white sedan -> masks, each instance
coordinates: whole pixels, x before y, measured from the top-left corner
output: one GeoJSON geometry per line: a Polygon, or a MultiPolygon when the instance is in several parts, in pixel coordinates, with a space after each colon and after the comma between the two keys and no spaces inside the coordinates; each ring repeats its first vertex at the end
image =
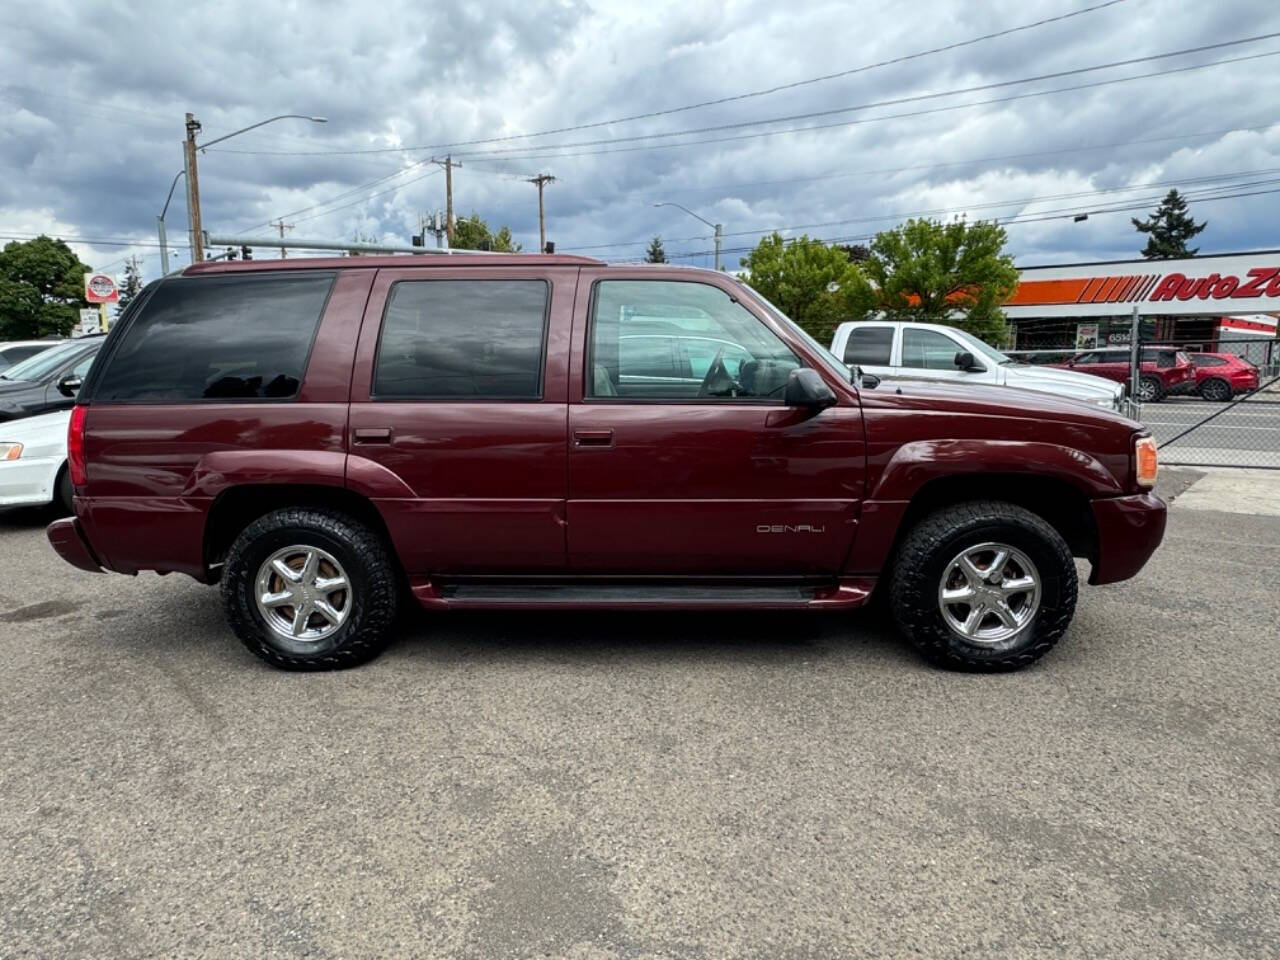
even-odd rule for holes
{"type": "Polygon", "coordinates": [[[67,432],[71,410],[64,410],[0,423],[0,508],[47,505],[55,502],[67,512],[71,512],[72,488],[66,467],[67,457],[67,432]]]}

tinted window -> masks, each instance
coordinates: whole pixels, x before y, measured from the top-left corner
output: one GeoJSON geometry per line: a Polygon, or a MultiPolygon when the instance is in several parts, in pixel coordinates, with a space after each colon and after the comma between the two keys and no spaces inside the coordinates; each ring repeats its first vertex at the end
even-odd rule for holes
{"type": "Polygon", "coordinates": [[[1196,367],[1212,367],[1228,365],[1229,361],[1224,358],[1206,355],[1192,355],[1191,360],[1196,367]]]}
{"type": "Polygon", "coordinates": [[[432,280],[399,282],[393,286],[384,317],[373,393],[381,398],[430,399],[462,398],[537,400],[540,396],[549,285],[542,280],[432,280]]]}
{"type": "Polygon", "coordinates": [[[309,274],[290,276],[279,275],[183,278],[160,283],[139,315],[135,316],[112,355],[94,391],[94,401],[180,402],[207,399],[286,399],[297,395],[317,325],[333,281],[332,274],[309,274]]]}
{"type": "Polygon", "coordinates": [[[935,370],[956,370],[955,358],[957,353],[963,352],[963,348],[949,337],[933,331],[908,328],[904,330],[902,367],[935,370]]]}
{"type": "Polygon", "coordinates": [[[795,355],[764,323],[724,291],[709,284],[678,281],[617,281],[598,282],[595,289],[590,348],[592,396],[673,400],[780,399],[789,373],[800,365],[795,355]],[[654,353],[633,348],[632,342],[667,343],[675,355],[668,375],[655,376],[654,353]]]}
{"type": "Polygon", "coordinates": [[[16,364],[31,357],[45,350],[49,349],[49,345],[36,345],[13,347],[0,351],[0,369],[16,364]]]}
{"type": "Polygon", "coordinates": [[[857,327],[850,332],[845,349],[843,359],[846,364],[888,366],[890,362],[894,328],[885,326],[857,327]]]}
{"type": "Polygon", "coordinates": [[[17,363],[4,371],[3,376],[12,380],[37,381],[49,375],[85,347],[83,343],[72,341],[41,351],[25,360],[17,363]]]}

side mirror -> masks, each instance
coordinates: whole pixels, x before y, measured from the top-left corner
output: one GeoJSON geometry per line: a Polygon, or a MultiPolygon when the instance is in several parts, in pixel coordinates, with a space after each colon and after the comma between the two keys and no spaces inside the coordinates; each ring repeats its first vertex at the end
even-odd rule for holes
{"type": "Polygon", "coordinates": [[[972,353],[968,351],[957,352],[954,358],[954,365],[965,372],[981,372],[985,370],[985,367],[978,363],[972,353]]]}
{"type": "Polygon", "coordinates": [[[797,368],[790,373],[785,385],[783,399],[786,406],[806,408],[814,414],[837,403],[837,396],[813,368],[797,368]]]}
{"type": "Polygon", "coordinates": [[[854,385],[859,389],[875,389],[880,385],[881,379],[879,376],[864,372],[860,366],[854,367],[854,385]]]}
{"type": "Polygon", "coordinates": [[[77,394],[82,385],[82,379],[74,375],[68,375],[60,380],[57,385],[60,392],[69,397],[77,394]]]}

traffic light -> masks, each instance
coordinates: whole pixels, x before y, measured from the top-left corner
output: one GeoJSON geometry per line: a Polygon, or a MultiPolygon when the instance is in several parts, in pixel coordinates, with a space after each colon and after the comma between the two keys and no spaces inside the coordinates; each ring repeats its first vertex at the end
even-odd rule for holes
{"type": "Polygon", "coordinates": [[[248,246],[242,245],[240,249],[241,257],[242,261],[250,261],[253,259],[252,254],[252,249],[248,246]]]}

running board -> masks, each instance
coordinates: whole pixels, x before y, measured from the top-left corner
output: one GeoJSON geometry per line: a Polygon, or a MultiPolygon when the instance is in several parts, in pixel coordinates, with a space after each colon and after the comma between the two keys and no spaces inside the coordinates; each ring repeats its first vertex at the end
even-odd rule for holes
{"type": "Polygon", "coordinates": [[[452,609],[726,609],[822,609],[856,607],[866,602],[874,585],[874,579],[853,579],[819,585],[781,584],[723,584],[584,582],[438,582],[411,577],[411,592],[424,607],[452,609]]]}

